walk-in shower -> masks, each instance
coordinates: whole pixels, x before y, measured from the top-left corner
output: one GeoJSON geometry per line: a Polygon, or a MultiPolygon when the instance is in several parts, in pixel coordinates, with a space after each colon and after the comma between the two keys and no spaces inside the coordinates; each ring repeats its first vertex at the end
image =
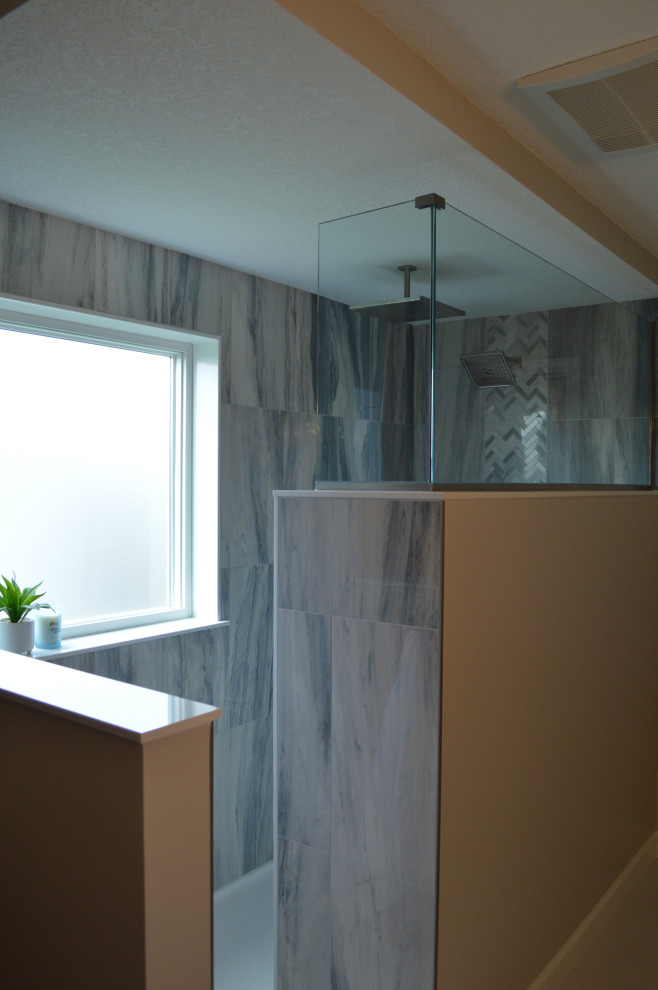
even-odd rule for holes
{"type": "Polygon", "coordinates": [[[426,483],[432,485],[651,485],[651,329],[638,304],[614,301],[433,195],[320,224],[317,346],[318,482],[426,483]]]}
{"type": "MultiPolygon", "coordinates": [[[[443,663],[451,655],[450,622],[454,616],[454,670],[463,668],[463,626],[474,581],[465,581],[463,508],[495,503],[503,513],[491,529],[516,548],[512,559],[488,550],[481,540],[469,547],[474,574],[493,559],[492,578],[484,581],[483,603],[500,597],[499,578],[509,588],[512,574],[531,574],[545,563],[533,540],[513,540],[520,505],[582,501],[553,494],[527,499],[440,491],[452,487],[649,486],[651,456],[651,331],[642,309],[613,301],[433,196],[321,224],[316,326],[317,487],[349,490],[275,493],[275,583],[276,943],[278,988],[433,989],[441,982],[437,930],[439,900],[448,875],[442,855],[445,792],[445,731],[460,720],[443,663]],[[453,538],[448,521],[453,510],[462,521],[453,538]],[[451,547],[457,570],[449,577],[451,547]]],[[[509,636],[502,624],[497,650],[505,652],[509,636]]]]}

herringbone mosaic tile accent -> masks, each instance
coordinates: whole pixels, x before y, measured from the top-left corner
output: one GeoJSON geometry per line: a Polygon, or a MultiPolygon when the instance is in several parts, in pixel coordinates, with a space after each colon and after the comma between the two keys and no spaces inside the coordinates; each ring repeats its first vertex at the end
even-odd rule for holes
{"type": "Polygon", "coordinates": [[[487,321],[486,350],[500,349],[508,358],[521,357],[523,366],[512,368],[516,383],[514,387],[490,389],[485,408],[485,483],[541,483],[547,481],[548,336],[548,313],[542,312],[492,318],[487,321]]]}

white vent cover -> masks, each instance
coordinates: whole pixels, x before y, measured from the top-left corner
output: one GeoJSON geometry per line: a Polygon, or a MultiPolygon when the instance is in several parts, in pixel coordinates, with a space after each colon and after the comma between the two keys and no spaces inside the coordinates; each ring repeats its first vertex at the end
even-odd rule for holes
{"type": "Polygon", "coordinates": [[[518,80],[517,86],[538,101],[555,121],[564,124],[563,110],[604,153],[619,152],[658,145],[658,36],[650,39],[561,66],[518,80]]]}

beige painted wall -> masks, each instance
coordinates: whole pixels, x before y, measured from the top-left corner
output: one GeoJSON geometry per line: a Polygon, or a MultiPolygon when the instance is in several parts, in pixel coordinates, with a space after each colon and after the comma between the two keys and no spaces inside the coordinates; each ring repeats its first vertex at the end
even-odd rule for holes
{"type": "Polygon", "coordinates": [[[658,546],[658,493],[515,495],[446,495],[442,791],[438,987],[448,990],[525,990],[575,929],[655,829],[658,752],[658,611],[656,607],[658,546]]]}
{"type": "Polygon", "coordinates": [[[0,840],[3,850],[0,925],[1,972],[11,975],[11,990],[34,990],[39,987],[64,987],[68,990],[165,990],[176,988],[208,990],[212,987],[211,723],[159,739],[133,741],[0,697],[0,793],[2,797],[0,840]]]}

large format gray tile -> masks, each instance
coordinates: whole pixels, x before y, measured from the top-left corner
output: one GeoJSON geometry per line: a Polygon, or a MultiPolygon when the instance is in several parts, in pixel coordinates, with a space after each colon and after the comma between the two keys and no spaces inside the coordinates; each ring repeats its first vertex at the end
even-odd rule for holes
{"type": "Polygon", "coordinates": [[[622,306],[616,305],[618,331],[615,346],[616,379],[615,414],[617,418],[631,418],[644,417],[650,415],[651,396],[652,332],[650,323],[645,318],[637,316],[622,306]]]}
{"type": "Polygon", "coordinates": [[[615,429],[614,484],[651,485],[651,421],[649,416],[643,418],[616,419],[615,429]]]}
{"type": "Polygon", "coordinates": [[[434,890],[436,881],[436,849],[438,826],[438,752],[440,643],[438,631],[336,618],[332,621],[331,852],[408,883],[434,890]]]}
{"type": "Polygon", "coordinates": [[[549,358],[550,392],[549,418],[564,420],[603,418],[614,418],[616,389],[615,344],[616,332],[616,307],[612,304],[600,306],[577,307],[552,311],[549,316],[549,358]]]}
{"type": "Polygon", "coordinates": [[[222,589],[224,601],[224,614],[230,623],[228,631],[228,653],[222,724],[225,728],[271,715],[272,708],[273,620],[272,606],[273,592],[273,565],[266,564],[222,570],[222,589]]]}
{"type": "Polygon", "coordinates": [[[313,414],[301,412],[286,412],[284,417],[283,432],[282,474],[280,489],[288,491],[306,491],[314,489],[317,451],[317,417],[313,414]]]}
{"type": "Polygon", "coordinates": [[[381,406],[381,396],[372,393],[370,367],[371,321],[351,313],[346,305],[320,297],[317,312],[317,380],[318,410],[321,415],[350,419],[373,419],[381,406]]]}
{"type": "MultiPolygon", "coordinates": [[[[54,655],[41,658],[46,662],[52,663],[61,666],[90,673],[101,673],[95,669],[96,655],[94,652],[83,653],[71,655],[67,654],[54,655]]],[[[118,655],[118,651],[114,650],[114,654],[118,655]]],[[[113,679],[125,679],[116,677],[113,679]]]]}
{"type": "Polygon", "coordinates": [[[461,367],[460,355],[470,353],[476,353],[486,350],[486,318],[480,318],[451,320],[437,324],[435,344],[437,367],[461,367]]]}
{"type": "Polygon", "coordinates": [[[371,871],[332,856],[331,872],[332,990],[434,990],[434,947],[436,931],[435,894],[371,871]]]}
{"type": "Polygon", "coordinates": [[[169,311],[166,289],[170,252],[165,249],[112,233],[97,230],[94,293],[94,308],[115,315],[155,323],[168,323],[169,311]]]}
{"type": "Polygon", "coordinates": [[[328,856],[286,839],[278,839],[277,943],[277,990],[333,990],[331,979],[330,860],[328,856]]]}
{"type": "Polygon", "coordinates": [[[329,854],[330,847],[330,740],[331,718],[331,617],[324,615],[280,610],[278,614],[277,649],[278,718],[277,722],[278,804],[278,830],[280,835],[329,854]]]}
{"type": "Polygon", "coordinates": [[[133,643],[119,647],[122,668],[126,668],[126,679],[132,683],[179,696],[184,696],[185,683],[183,637],[173,636],[160,639],[133,643]]]}
{"type": "Polygon", "coordinates": [[[273,490],[282,488],[285,412],[246,406],[222,405],[221,434],[222,438],[220,478],[222,515],[221,523],[224,566],[237,567],[271,562],[273,554],[273,490]]]}
{"type": "Polygon", "coordinates": [[[316,455],[315,417],[302,413],[292,413],[249,406],[223,405],[221,427],[222,440],[220,477],[221,495],[221,549],[223,566],[232,568],[273,562],[273,490],[309,490],[313,487],[316,455]]]}
{"type": "Polygon", "coordinates": [[[169,324],[183,329],[196,330],[198,305],[199,305],[201,275],[203,262],[198,258],[169,249],[164,270],[165,280],[163,287],[163,311],[169,324]]]}
{"type": "Polygon", "coordinates": [[[549,418],[560,420],[639,417],[647,415],[650,399],[650,334],[647,322],[621,305],[611,304],[552,311],[549,317],[549,353],[550,389],[549,418]]]}
{"type": "Polygon", "coordinates": [[[613,420],[607,417],[589,420],[553,421],[548,423],[548,479],[549,483],[649,485],[650,481],[650,419],[613,420]]]}
{"type": "Polygon", "coordinates": [[[230,309],[231,269],[178,252],[168,251],[165,292],[167,319],[172,326],[222,337],[222,350],[230,354],[230,309]]]}
{"type": "Polygon", "coordinates": [[[369,417],[389,423],[412,425],[414,421],[414,376],[416,368],[415,349],[415,328],[408,325],[388,323],[382,320],[372,320],[371,364],[370,389],[372,393],[381,397],[379,408],[369,417]]]}
{"type": "Polygon", "coordinates": [[[425,479],[415,477],[414,444],[414,427],[409,425],[394,423],[374,424],[378,440],[376,444],[371,445],[371,457],[370,478],[374,481],[406,482],[425,479]]]}
{"type": "Polygon", "coordinates": [[[420,326],[414,327],[414,370],[413,377],[414,385],[413,400],[414,404],[413,421],[415,427],[428,425],[430,420],[431,354],[431,339],[429,323],[427,326],[420,326]]]}
{"type": "Polygon", "coordinates": [[[181,697],[221,706],[223,702],[228,629],[222,627],[137,642],[77,655],[52,658],[51,662],[181,697]]]}
{"type": "MultiPolygon", "coordinates": [[[[128,683],[135,683],[135,675],[131,663],[130,653],[119,646],[104,650],[99,650],[87,655],[89,666],[80,669],[86,669],[95,674],[128,683]]],[[[177,666],[174,662],[173,677],[176,678],[176,667],[182,675],[180,662],[177,666]]]]}
{"type": "Polygon", "coordinates": [[[411,425],[418,416],[418,400],[427,397],[425,378],[428,351],[426,337],[416,328],[370,319],[360,314],[350,312],[346,306],[320,298],[318,309],[318,407],[320,414],[351,420],[357,419],[411,425]],[[423,382],[417,388],[416,373],[422,374],[423,382]]]}
{"type": "Polygon", "coordinates": [[[6,292],[73,307],[99,308],[94,297],[94,280],[96,233],[94,228],[10,204],[7,217],[8,223],[6,246],[7,255],[6,292]]]}
{"type": "Polygon", "coordinates": [[[156,640],[149,640],[80,654],[55,656],[47,658],[49,662],[116,680],[184,697],[185,681],[184,660],[180,636],[172,636],[156,640]]]}
{"type": "Polygon", "coordinates": [[[0,292],[9,293],[8,285],[9,271],[9,259],[8,244],[9,226],[10,204],[6,201],[0,199],[0,292]]]}
{"type": "Polygon", "coordinates": [[[566,484],[611,484],[614,476],[615,424],[613,419],[601,419],[594,420],[572,420],[548,421],[548,468],[547,479],[549,483],[566,484]]]}
{"type": "Polygon", "coordinates": [[[315,405],[313,386],[313,319],[312,296],[308,293],[242,273],[235,272],[232,280],[231,399],[233,403],[290,411],[313,412],[315,405]]]}
{"type": "Polygon", "coordinates": [[[317,404],[315,381],[317,356],[316,349],[314,315],[315,297],[306,291],[286,286],[286,304],[284,328],[286,364],[285,375],[285,408],[290,412],[315,413],[317,404]]]}
{"type": "Polygon", "coordinates": [[[327,498],[305,498],[283,497],[278,500],[278,559],[277,568],[278,608],[330,614],[332,598],[331,570],[332,566],[332,511],[331,500],[327,498]]]}
{"type": "Polygon", "coordinates": [[[221,707],[226,704],[226,685],[227,675],[229,630],[225,625],[219,628],[200,630],[186,634],[179,637],[184,666],[183,697],[221,707]]]}
{"type": "Polygon", "coordinates": [[[415,481],[422,482],[428,482],[432,480],[431,476],[431,460],[430,456],[431,436],[429,425],[420,424],[413,427],[413,476],[415,481]]]}
{"type": "Polygon", "coordinates": [[[436,374],[436,380],[434,428],[435,432],[434,457],[434,481],[438,483],[453,484],[481,483],[483,475],[484,443],[484,421],[485,399],[484,390],[475,389],[471,384],[462,365],[458,367],[440,367],[436,374]]]}
{"type": "Polygon", "coordinates": [[[623,305],[650,323],[658,319],[658,297],[654,297],[640,300],[625,301],[623,305]]]}
{"type": "Polygon", "coordinates": [[[350,312],[346,306],[320,298],[318,309],[318,406],[319,413],[351,421],[355,419],[411,425],[418,416],[418,398],[426,406],[426,374],[428,350],[426,336],[416,328],[370,319],[360,314],[350,312]],[[423,382],[417,388],[416,373],[422,374],[423,382]]]}
{"type": "Polygon", "coordinates": [[[318,481],[335,481],[368,482],[376,479],[372,478],[373,451],[378,449],[379,424],[360,418],[346,418],[334,416],[319,416],[318,421],[317,460],[316,476],[318,481]]]}
{"type": "Polygon", "coordinates": [[[273,792],[272,718],[267,718],[224,730],[217,729],[214,734],[214,785],[213,806],[214,838],[214,887],[219,888],[272,859],[273,853],[273,827],[272,816],[273,792]]]}
{"type": "Polygon", "coordinates": [[[333,584],[333,614],[393,623],[438,628],[440,617],[440,597],[441,575],[440,561],[442,505],[440,501],[337,498],[333,500],[333,533],[334,555],[333,584]]]}
{"type": "Polygon", "coordinates": [[[460,354],[479,353],[486,349],[486,323],[484,319],[471,319],[438,324],[436,332],[436,360],[434,406],[435,440],[434,461],[435,481],[439,483],[470,483],[481,482],[483,473],[485,389],[474,389],[460,359],[460,354]]]}

